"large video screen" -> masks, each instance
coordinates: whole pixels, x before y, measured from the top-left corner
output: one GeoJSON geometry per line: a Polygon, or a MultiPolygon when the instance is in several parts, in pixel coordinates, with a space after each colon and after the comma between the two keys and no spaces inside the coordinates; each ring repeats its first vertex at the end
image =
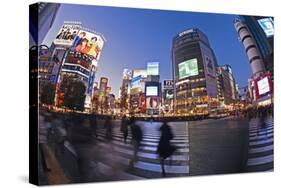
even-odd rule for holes
{"type": "Polygon", "coordinates": [[[261,27],[262,28],[264,32],[267,37],[270,37],[274,35],[274,23],[272,18],[261,18],[263,19],[259,19],[258,22],[261,27]]]}
{"type": "Polygon", "coordinates": [[[147,86],[146,89],[146,96],[158,96],[158,87],[156,86],[147,86]]]}
{"type": "Polygon", "coordinates": [[[270,91],[270,87],[268,77],[264,77],[264,78],[260,80],[257,82],[258,86],[259,95],[262,95],[270,91]]]}
{"type": "Polygon", "coordinates": [[[198,69],[198,63],[196,58],[192,59],[191,59],[178,64],[179,72],[179,79],[188,78],[186,77],[194,76],[199,74],[198,69]]]}

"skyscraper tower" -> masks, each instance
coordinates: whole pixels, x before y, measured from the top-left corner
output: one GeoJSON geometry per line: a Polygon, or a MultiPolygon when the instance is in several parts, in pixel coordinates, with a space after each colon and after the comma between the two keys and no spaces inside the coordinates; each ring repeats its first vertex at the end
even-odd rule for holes
{"type": "Polygon", "coordinates": [[[243,44],[248,57],[249,62],[251,67],[252,72],[254,77],[258,76],[258,74],[264,72],[265,70],[265,68],[264,63],[260,54],[256,43],[253,37],[248,28],[241,20],[237,19],[234,21],[234,25],[237,32],[241,41],[243,44]]]}
{"type": "Polygon", "coordinates": [[[210,45],[207,37],[203,32],[196,28],[192,28],[184,31],[178,34],[173,38],[172,47],[172,54],[174,89],[174,112],[181,115],[208,114],[211,109],[218,100],[218,94],[216,76],[217,62],[213,51],[210,45]]]}

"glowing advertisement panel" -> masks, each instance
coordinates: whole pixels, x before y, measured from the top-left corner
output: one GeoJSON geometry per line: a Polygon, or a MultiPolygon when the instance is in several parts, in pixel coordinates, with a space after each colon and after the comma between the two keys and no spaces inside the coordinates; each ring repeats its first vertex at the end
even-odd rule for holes
{"type": "Polygon", "coordinates": [[[274,23],[272,18],[264,18],[257,20],[260,26],[263,30],[266,36],[269,37],[273,36],[274,34],[274,23]]]}
{"type": "Polygon", "coordinates": [[[54,44],[59,45],[67,46],[71,46],[81,27],[80,25],[74,24],[64,24],[57,35],[54,41],[54,44]]]}
{"type": "Polygon", "coordinates": [[[192,59],[191,59],[178,64],[179,72],[179,79],[188,78],[186,77],[194,76],[199,74],[198,69],[198,63],[196,58],[192,59]]]}
{"type": "Polygon", "coordinates": [[[159,62],[148,62],[147,65],[147,75],[159,75],[159,62]]]}
{"type": "Polygon", "coordinates": [[[146,78],[147,76],[147,71],[146,70],[136,69],[134,70],[133,71],[133,78],[134,78],[140,75],[143,77],[141,78],[146,78]]]}
{"type": "Polygon", "coordinates": [[[141,82],[142,76],[140,75],[136,77],[134,77],[131,81],[131,88],[133,89],[134,88],[141,87],[141,82]]]}
{"type": "Polygon", "coordinates": [[[270,87],[268,79],[268,77],[264,77],[264,78],[258,81],[257,82],[259,95],[262,95],[270,91],[270,87]]]}
{"type": "Polygon", "coordinates": [[[156,86],[147,86],[146,89],[146,96],[158,96],[158,87],[156,86]]]}
{"type": "Polygon", "coordinates": [[[159,108],[159,97],[154,97],[156,96],[152,97],[146,97],[146,108],[149,109],[154,109],[159,108]]]}
{"type": "Polygon", "coordinates": [[[81,29],[79,33],[76,37],[73,42],[72,48],[71,49],[75,51],[80,53],[85,54],[96,60],[99,60],[100,54],[104,44],[104,40],[98,35],[82,30],[81,29]]]}

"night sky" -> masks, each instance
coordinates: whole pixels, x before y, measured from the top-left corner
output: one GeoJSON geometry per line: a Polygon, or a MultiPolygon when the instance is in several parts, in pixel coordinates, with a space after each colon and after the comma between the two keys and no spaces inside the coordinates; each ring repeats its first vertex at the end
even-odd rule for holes
{"type": "Polygon", "coordinates": [[[105,76],[109,78],[109,84],[113,89],[113,93],[117,95],[121,82],[122,73],[124,68],[135,69],[145,69],[147,61],[156,61],[160,62],[160,79],[172,79],[172,71],[171,52],[172,38],[180,32],[190,28],[198,28],[206,34],[215,53],[219,65],[228,64],[232,66],[233,73],[237,83],[241,86],[247,85],[247,80],[251,73],[250,68],[245,51],[242,44],[238,40],[238,36],[233,25],[233,21],[237,15],[199,13],[191,12],[167,11],[144,9],[117,8],[93,6],[64,4],[60,8],[54,23],[43,43],[49,45],[53,41],[64,21],[77,21],[82,22],[82,26],[89,28],[103,34],[106,40],[106,42],[102,51],[99,63],[99,72],[97,73],[95,81],[99,81],[101,76],[105,76]]]}

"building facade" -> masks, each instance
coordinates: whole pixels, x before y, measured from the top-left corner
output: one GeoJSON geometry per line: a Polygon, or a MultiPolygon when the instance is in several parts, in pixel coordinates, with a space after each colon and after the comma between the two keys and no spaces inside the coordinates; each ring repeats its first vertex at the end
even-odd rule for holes
{"type": "Polygon", "coordinates": [[[174,88],[174,106],[175,114],[180,115],[208,114],[210,110],[218,105],[218,97],[216,73],[217,63],[214,53],[210,45],[207,36],[203,32],[196,28],[190,29],[180,33],[173,38],[172,49],[172,56],[174,88]]]}
{"type": "Polygon", "coordinates": [[[238,99],[238,93],[236,87],[236,83],[233,75],[232,70],[230,65],[224,65],[218,67],[218,76],[217,74],[218,82],[218,87],[219,101],[224,105],[228,105],[236,103],[238,99]]]}

